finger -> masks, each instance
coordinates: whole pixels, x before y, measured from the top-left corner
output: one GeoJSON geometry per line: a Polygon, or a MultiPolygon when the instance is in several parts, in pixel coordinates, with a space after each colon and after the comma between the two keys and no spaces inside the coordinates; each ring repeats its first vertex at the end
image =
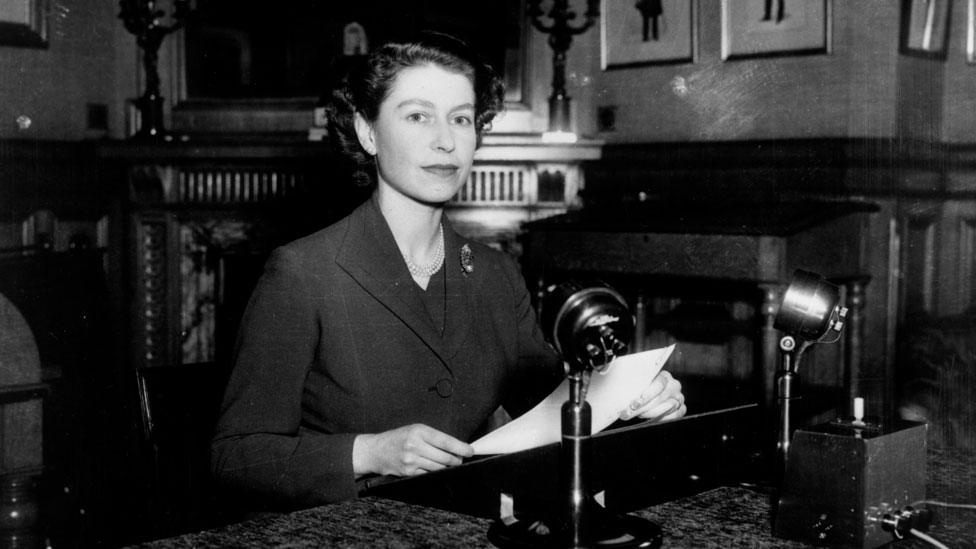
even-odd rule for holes
{"type": "Polygon", "coordinates": [[[652,404],[635,412],[635,416],[645,419],[659,419],[676,409],[680,404],[671,399],[668,399],[663,401],[652,404]]]}
{"type": "Polygon", "coordinates": [[[424,441],[434,448],[458,457],[470,457],[474,455],[474,450],[470,445],[438,430],[427,427],[421,434],[424,441]]]}
{"type": "Polygon", "coordinates": [[[648,404],[642,408],[634,412],[632,417],[637,416],[646,419],[660,420],[678,410],[684,405],[684,399],[683,395],[679,393],[678,395],[664,398],[648,404]]]}
{"type": "Polygon", "coordinates": [[[638,398],[631,402],[630,406],[631,410],[636,410],[643,407],[647,404],[651,402],[662,393],[675,381],[669,372],[665,371],[660,371],[652,381],[644,390],[638,398]]]}
{"type": "Polygon", "coordinates": [[[405,463],[403,469],[402,474],[405,476],[413,476],[446,468],[446,465],[422,456],[413,456],[413,459],[410,460],[409,464],[405,463]]]}
{"type": "Polygon", "coordinates": [[[462,462],[462,458],[452,453],[440,449],[434,446],[427,445],[418,451],[418,458],[435,465],[439,468],[460,465],[462,462]]]}
{"type": "Polygon", "coordinates": [[[685,416],[687,412],[687,408],[685,404],[681,404],[676,410],[664,416],[660,421],[667,421],[671,420],[678,419],[685,416]]]}
{"type": "Polygon", "coordinates": [[[454,455],[434,447],[420,438],[416,438],[412,442],[405,445],[398,460],[398,468],[399,474],[412,475],[460,464],[462,459],[454,455]]]}

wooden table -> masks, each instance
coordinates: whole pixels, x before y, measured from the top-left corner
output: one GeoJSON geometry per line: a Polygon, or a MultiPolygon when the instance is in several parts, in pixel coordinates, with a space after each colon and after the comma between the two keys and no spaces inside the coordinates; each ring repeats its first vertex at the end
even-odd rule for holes
{"type": "MultiPolygon", "coordinates": [[[[774,394],[774,375],[778,365],[779,332],[772,327],[779,302],[795,268],[813,271],[843,285],[849,314],[845,335],[843,373],[850,396],[861,396],[857,386],[861,358],[862,314],[865,305],[864,234],[865,214],[877,210],[877,205],[856,201],[830,202],[797,201],[732,203],[703,200],[681,202],[641,202],[601,204],[528,224],[524,254],[527,274],[541,292],[547,285],[565,278],[622,277],[638,280],[637,313],[637,344],[649,330],[652,314],[644,309],[644,302],[663,290],[684,285],[693,295],[708,288],[720,297],[743,285],[757,289],[756,317],[735,330],[751,330],[756,346],[753,373],[759,397],[772,404],[774,394]]],[[[694,323],[701,320],[701,315],[692,315],[694,323]]]]}

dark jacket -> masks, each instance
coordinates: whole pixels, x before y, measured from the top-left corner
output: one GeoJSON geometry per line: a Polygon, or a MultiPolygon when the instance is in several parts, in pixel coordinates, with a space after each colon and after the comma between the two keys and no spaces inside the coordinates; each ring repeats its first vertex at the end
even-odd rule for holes
{"type": "Polygon", "coordinates": [[[512,257],[457,235],[445,218],[446,319],[444,335],[434,326],[419,289],[407,270],[388,225],[371,198],[341,222],[275,250],[251,298],[240,329],[234,367],[226,393],[211,450],[212,469],[219,482],[265,504],[294,507],[311,505],[356,497],[358,490],[351,459],[354,436],[360,433],[375,433],[414,423],[425,424],[467,441],[501,403],[515,416],[553,389],[563,376],[558,359],[541,337],[525,284],[512,257]],[[465,274],[459,257],[464,244],[473,252],[473,271],[465,274]]]}

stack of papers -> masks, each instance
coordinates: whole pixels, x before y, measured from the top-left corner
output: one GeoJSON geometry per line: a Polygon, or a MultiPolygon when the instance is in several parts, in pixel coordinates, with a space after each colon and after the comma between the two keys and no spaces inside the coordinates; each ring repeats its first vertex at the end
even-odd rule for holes
{"type": "MultiPolygon", "coordinates": [[[[603,373],[593,373],[586,397],[591,407],[592,415],[591,433],[596,434],[617,420],[624,409],[641,394],[659,372],[672,353],[674,345],[624,356],[615,359],[603,373]]],[[[569,399],[569,383],[568,378],[541,402],[528,412],[472,443],[476,454],[499,454],[520,451],[559,441],[561,437],[561,407],[569,399]]]]}

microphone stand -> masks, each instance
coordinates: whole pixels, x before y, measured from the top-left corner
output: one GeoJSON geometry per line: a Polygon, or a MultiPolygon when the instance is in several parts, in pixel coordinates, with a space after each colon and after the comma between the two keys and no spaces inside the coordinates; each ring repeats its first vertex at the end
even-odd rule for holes
{"type": "Polygon", "coordinates": [[[567,377],[569,384],[569,398],[561,407],[561,427],[562,437],[559,457],[561,497],[561,515],[554,519],[555,528],[539,531],[524,527],[524,524],[534,524],[534,520],[518,521],[515,526],[507,526],[499,520],[488,530],[489,540],[497,546],[505,548],[533,548],[542,547],[579,549],[590,547],[613,548],[640,548],[651,549],[660,547],[664,536],[659,525],[642,518],[630,515],[617,515],[606,510],[598,504],[590,492],[586,474],[593,470],[590,465],[590,440],[592,425],[591,408],[585,397],[592,370],[591,366],[580,369],[571,369],[567,377]]]}
{"type": "Polygon", "coordinates": [[[778,416],[776,442],[775,473],[774,486],[780,487],[785,473],[793,430],[793,403],[801,397],[794,395],[794,390],[800,383],[798,372],[799,359],[803,351],[809,346],[809,342],[802,341],[798,347],[794,337],[787,335],[782,337],[779,343],[781,354],[780,368],[775,377],[776,396],[778,408],[778,416]]]}
{"type": "Polygon", "coordinates": [[[566,540],[570,547],[582,547],[588,533],[584,523],[585,509],[588,499],[588,492],[584,474],[588,469],[589,461],[587,440],[591,434],[591,408],[585,397],[585,390],[591,374],[590,369],[582,372],[573,372],[568,375],[569,384],[569,398],[563,405],[561,411],[561,422],[562,434],[560,464],[560,478],[564,488],[566,524],[566,540]]]}
{"type": "Polygon", "coordinates": [[[652,522],[635,516],[611,513],[598,503],[593,495],[587,477],[597,469],[590,464],[592,417],[591,407],[586,400],[586,393],[593,370],[608,367],[614,358],[625,353],[630,334],[633,328],[633,318],[620,295],[607,286],[585,287],[573,282],[550,287],[548,295],[555,306],[543,307],[542,322],[545,331],[552,333],[551,341],[568,365],[569,398],[561,407],[561,443],[559,457],[559,497],[555,512],[546,516],[546,520],[498,520],[488,529],[489,540],[498,547],[509,548],[549,547],[570,548],[596,547],[609,548],[641,548],[652,549],[660,546],[663,538],[661,528],[652,522]]]}

